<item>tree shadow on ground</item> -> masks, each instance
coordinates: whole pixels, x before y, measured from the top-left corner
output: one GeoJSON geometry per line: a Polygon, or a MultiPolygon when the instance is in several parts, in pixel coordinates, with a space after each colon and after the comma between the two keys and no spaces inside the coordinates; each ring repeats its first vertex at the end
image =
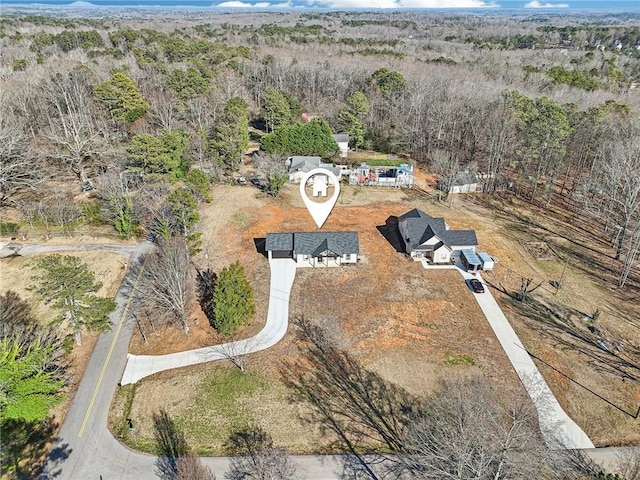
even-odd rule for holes
{"type": "Polygon", "coordinates": [[[178,460],[182,457],[187,456],[190,452],[184,433],[178,428],[165,409],[162,409],[158,412],[153,414],[154,437],[156,442],[158,457],[156,461],[157,474],[161,479],[172,480],[178,474],[178,460]]]}
{"type": "MultiPolygon", "coordinates": [[[[568,262],[571,266],[599,279],[605,283],[607,287],[618,285],[622,265],[620,260],[615,260],[612,246],[604,233],[596,231],[599,226],[595,224],[589,229],[575,225],[575,219],[564,213],[557,207],[550,210],[545,208],[545,212],[552,211],[552,217],[557,220],[553,228],[536,221],[535,217],[531,217],[516,208],[509,208],[509,204],[504,204],[507,200],[503,199],[496,209],[495,203],[489,198],[483,197],[474,199],[479,204],[485,207],[493,208],[493,214],[497,221],[504,224],[508,231],[521,233],[536,238],[544,238],[552,249],[560,258],[568,262]],[[561,243],[558,239],[566,241],[561,243]]],[[[625,296],[621,297],[616,290],[612,293],[625,301],[629,300],[628,296],[633,295],[636,300],[640,299],[640,276],[639,272],[632,270],[627,279],[624,291],[625,296]]],[[[537,209],[534,205],[529,206],[535,214],[537,209]]]]}
{"type": "Polygon", "coordinates": [[[207,318],[211,322],[213,321],[212,314],[212,307],[214,291],[217,279],[217,274],[209,268],[202,270],[196,269],[196,293],[199,305],[207,318]]]}
{"type": "Polygon", "coordinates": [[[385,225],[375,226],[380,233],[398,253],[406,253],[405,246],[400,234],[398,227],[398,218],[394,216],[390,216],[385,220],[385,225]]]}
{"type": "MultiPolygon", "coordinates": [[[[0,472],[3,478],[11,472],[10,478],[23,479],[36,478],[37,474],[41,472],[43,466],[41,465],[54,433],[58,429],[58,424],[49,419],[43,421],[27,422],[17,419],[4,419],[0,424],[2,432],[2,460],[0,472]]],[[[70,451],[67,444],[55,445],[49,454],[49,462],[56,465],[68,458],[70,451]]],[[[49,473],[47,478],[52,478],[60,474],[59,469],[56,473],[49,473]]]]}
{"type": "Polygon", "coordinates": [[[55,478],[61,475],[61,465],[70,455],[73,450],[68,448],[68,444],[65,443],[54,446],[50,452],[48,459],[48,464],[47,479],[55,478]]]}
{"type": "Polygon", "coordinates": [[[562,348],[574,351],[586,358],[587,362],[596,372],[620,378],[624,381],[640,382],[640,352],[632,345],[621,340],[612,339],[598,330],[594,325],[583,321],[584,313],[555,304],[544,304],[534,297],[530,297],[524,302],[513,303],[516,307],[522,311],[525,321],[538,332],[562,348]]]}
{"type": "Polygon", "coordinates": [[[367,370],[348,353],[334,346],[329,334],[324,330],[301,317],[294,319],[300,351],[299,357],[282,361],[280,369],[281,378],[291,392],[290,400],[295,403],[304,402],[311,406],[300,416],[303,422],[318,426],[324,431],[332,433],[335,440],[331,445],[333,451],[348,452],[350,461],[369,478],[377,478],[370,465],[383,461],[389,461],[388,457],[380,452],[401,451],[405,430],[420,403],[417,398],[373,372],[367,370]]]}
{"type": "Polygon", "coordinates": [[[2,464],[1,472],[4,477],[9,472],[13,472],[13,478],[20,480],[24,479],[41,478],[52,479],[58,477],[61,473],[61,465],[69,456],[71,452],[67,443],[62,443],[53,435],[60,425],[49,418],[43,421],[27,422],[20,420],[3,420],[0,426],[2,433],[2,464]],[[46,473],[44,471],[46,461],[46,473]],[[47,450],[50,448],[47,456],[47,450]]]}

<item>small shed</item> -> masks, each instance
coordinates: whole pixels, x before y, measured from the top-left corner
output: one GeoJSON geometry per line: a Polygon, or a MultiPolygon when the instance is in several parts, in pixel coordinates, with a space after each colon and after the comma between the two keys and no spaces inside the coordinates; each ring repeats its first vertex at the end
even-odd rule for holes
{"type": "Polygon", "coordinates": [[[469,171],[459,171],[451,178],[441,178],[437,180],[437,189],[451,193],[473,193],[477,191],[479,183],[477,174],[469,171]]]}
{"type": "Polygon", "coordinates": [[[480,260],[482,264],[482,270],[487,271],[492,271],[495,263],[493,258],[486,252],[478,252],[477,255],[480,260]]]}

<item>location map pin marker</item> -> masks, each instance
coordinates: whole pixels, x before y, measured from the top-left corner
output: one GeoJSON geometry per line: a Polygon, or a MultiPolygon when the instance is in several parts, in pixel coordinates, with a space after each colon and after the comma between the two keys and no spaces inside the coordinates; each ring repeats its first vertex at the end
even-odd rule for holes
{"type": "Polygon", "coordinates": [[[319,229],[324,224],[336,203],[340,192],[340,186],[338,178],[332,171],[321,168],[316,168],[309,171],[300,183],[300,193],[304,203],[319,229]],[[321,202],[315,202],[309,198],[305,190],[308,182],[313,178],[312,187],[314,196],[319,196],[326,197],[329,183],[333,184],[334,190],[332,195],[327,201],[321,202]]]}

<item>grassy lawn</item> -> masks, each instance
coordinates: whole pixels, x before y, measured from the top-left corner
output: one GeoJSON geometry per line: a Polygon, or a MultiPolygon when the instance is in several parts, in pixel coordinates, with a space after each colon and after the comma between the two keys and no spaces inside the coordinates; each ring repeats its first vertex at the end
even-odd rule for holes
{"type": "Polygon", "coordinates": [[[215,367],[203,380],[192,403],[188,404],[176,418],[177,422],[191,437],[193,446],[202,453],[212,453],[221,451],[219,446],[223,444],[233,431],[249,424],[253,421],[253,415],[243,400],[256,394],[262,390],[269,389],[270,385],[258,374],[254,372],[243,372],[236,368],[215,367]],[[202,418],[205,411],[207,419],[202,418]]]}
{"type": "MultiPolygon", "coordinates": [[[[172,372],[171,383],[179,386],[181,392],[172,392],[168,395],[155,394],[158,388],[165,383],[169,372],[142,380],[139,384],[125,386],[117,392],[109,419],[109,425],[115,436],[132,448],[154,454],[153,427],[153,413],[164,407],[186,434],[190,446],[200,455],[220,455],[225,453],[224,444],[231,433],[244,426],[251,424],[260,424],[269,431],[274,429],[262,423],[276,423],[295,420],[295,413],[287,402],[285,387],[278,382],[268,379],[256,371],[243,371],[225,364],[218,364],[179,372],[172,372]],[[132,419],[135,429],[133,435],[129,430],[126,418],[132,419]],[[273,418],[265,418],[264,411],[271,411],[273,418]],[[274,406],[276,410],[284,410],[284,412],[273,412],[274,406]]],[[[286,429],[284,424],[278,429],[286,429]]]]}

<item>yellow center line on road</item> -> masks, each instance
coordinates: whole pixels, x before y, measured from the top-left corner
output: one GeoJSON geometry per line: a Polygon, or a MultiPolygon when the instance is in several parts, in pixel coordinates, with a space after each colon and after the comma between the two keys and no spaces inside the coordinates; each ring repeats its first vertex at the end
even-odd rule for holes
{"type": "Polygon", "coordinates": [[[108,353],[105,360],[94,391],[82,424],[78,434],[78,438],[82,437],[85,428],[87,424],[101,384],[121,330],[127,315],[129,308],[134,297],[135,291],[140,280],[144,268],[144,264],[147,258],[145,254],[145,257],[131,289],[129,297],[126,303],[108,353]]]}

